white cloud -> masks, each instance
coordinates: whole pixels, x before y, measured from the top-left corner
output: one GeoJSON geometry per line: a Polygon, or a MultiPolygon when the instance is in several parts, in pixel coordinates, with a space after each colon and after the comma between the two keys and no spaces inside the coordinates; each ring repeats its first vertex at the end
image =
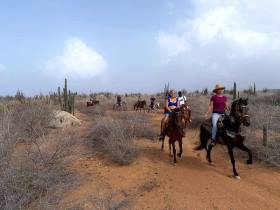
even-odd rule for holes
{"type": "Polygon", "coordinates": [[[1,73],[6,70],[6,67],[4,65],[0,64],[0,73],[1,73]]]}
{"type": "Polygon", "coordinates": [[[160,47],[160,52],[163,52],[163,55],[164,63],[168,63],[172,58],[180,54],[189,50],[188,44],[185,39],[184,37],[168,34],[161,32],[157,38],[158,43],[160,47]]]}
{"type": "Polygon", "coordinates": [[[51,58],[46,64],[45,69],[46,73],[50,75],[58,78],[65,77],[70,77],[74,78],[77,77],[82,79],[86,79],[91,78],[100,74],[104,72],[107,67],[107,63],[103,56],[98,53],[93,49],[88,46],[81,40],[77,38],[70,38],[66,40],[62,55],[51,58]]]}
{"type": "Polygon", "coordinates": [[[244,0],[193,0],[194,12],[191,19],[187,13],[185,20],[178,20],[174,23],[174,27],[172,31],[159,30],[157,37],[157,43],[160,53],[162,59],[161,63],[181,67],[181,69],[202,73],[197,76],[201,76],[204,73],[209,73],[208,78],[213,77],[229,78],[249,72],[247,76],[257,77],[257,74],[250,74],[265,65],[269,61],[266,65],[271,67],[259,73],[260,77],[267,76],[269,70],[271,75],[280,73],[275,71],[280,64],[280,60],[276,58],[280,51],[280,24],[279,22],[280,14],[275,7],[280,8],[280,1],[244,0]]]}

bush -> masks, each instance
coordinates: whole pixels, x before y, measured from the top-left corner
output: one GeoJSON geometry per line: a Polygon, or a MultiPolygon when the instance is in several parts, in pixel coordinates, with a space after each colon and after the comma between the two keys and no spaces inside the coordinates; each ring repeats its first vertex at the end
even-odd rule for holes
{"type": "Polygon", "coordinates": [[[279,108],[275,106],[262,103],[254,103],[250,105],[251,126],[245,130],[248,141],[247,144],[253,149],[254,155],[256,158],[272,165],[280,166],[280,137],[279,132],[280,134],[280,112],[279,108]],[[263,146],[263,135],[262,131],[264,126],[268,129],[268,139],[267,146],[263,146]]]}
{"type": "MultiPolygon", "coordinates": [[[[2,106],[0,110],[0,209],[24,209],[33,204],[33,201],[40,200],[44,205],[54,199],[54,195],[58,188],[62,189],[68,183],[72,183],[68,180],[72,177],[66,167],[67,160],[73,152],[73,147],[75,138],[74,134],[69,135],[64,133],[51,131],[47,128],[51,115],[51,109],[40,103],[32,103],[15,104],[2,106]],[[48,195],[51,195],[51,200],[48,195]]],[[[41,206],[36,209],[42,209],[41,206]]],[[[57,199],[55,202],[60,202],[57,199]]]]}
{"type": "Polygon", "coordinates": [[[135,138],[147,137],[147,135],[151,136],[155,136],[155,132],[150,128],[152,127],[148,117],[139,113],[128,113],[122,112],[117,115],[118,116],[113,118],[109,117],[101,117],[95,121],[96,123],[93,127],[92,131],[93,141],[93,145],[100,151],[105,153],[113,161],[123,165],[131,163],[135,158],[137,153],[137,149],[134,142],[135,138]]]}
{"type": "Polygon", "coordinates": [[[114,162],[121,164],[128,164],[132,162],[136,156],[136,150],[131,130],[120,120],[102,118],[98,122],[93,128],[92,133],[94,146],[101,151],[106,153],[114,162]]]}

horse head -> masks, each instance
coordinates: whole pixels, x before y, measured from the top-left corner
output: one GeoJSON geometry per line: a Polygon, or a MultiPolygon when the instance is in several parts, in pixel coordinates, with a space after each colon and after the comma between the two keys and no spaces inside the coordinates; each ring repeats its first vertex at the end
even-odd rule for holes
{"type": "Polygon", "coordinates": [[[248,103],[248,98],[240,98],[236,100],[232,103],[231,109],[231,113],[230,114],[238,121],[245,126],[250,126],[250,117],[248,113],[249,112],[248,103]]]}
{"type": "Polygon", "coordinates": [[[180,127],[185,127],[187,121],[188,123],[190,119],[190,110],[188,106],[184,104],[182,105],[178,108],[176,109],[174,114],[175,120],[179,128],[180,127]]]}

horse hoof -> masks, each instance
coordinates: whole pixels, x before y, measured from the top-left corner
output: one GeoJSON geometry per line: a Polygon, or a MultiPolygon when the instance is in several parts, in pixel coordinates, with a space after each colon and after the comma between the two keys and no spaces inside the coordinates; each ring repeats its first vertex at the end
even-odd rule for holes
{"type": "Polygon", "coordinates": [[[234,175],[234,178],[238,180],[240,180],[242,178],[238,175],[234,175]]]}
{"type": "Polygon", "coordinates": [[[177,152],[177,156],[180,158],[182,158],[183,154],[181,153],[182,154],[178,153],[177,152]]]}
{"type": "Polygon", "coordinates": [[[246,163],[249,164],[253,164],[253,161],[251,160],[247,160],[246,163]]]}
{"type": "Polygon", "coordinates": [[[212,161],[208,161],[208,163],[210,166],[214,166],[214,163],[212,161]]]}

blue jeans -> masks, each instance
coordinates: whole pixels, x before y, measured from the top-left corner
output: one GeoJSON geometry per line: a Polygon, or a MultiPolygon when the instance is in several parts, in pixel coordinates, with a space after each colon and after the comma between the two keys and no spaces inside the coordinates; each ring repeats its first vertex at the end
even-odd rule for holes
{"type": "Polygon", "coordinates": [[[212,124],[212,141],[216,141],[217,131],[218,129],[217,124],[218,120],[222,115],[223,114],[216,113],[212,113],[212,118],[211,116],[212,124]]]}

